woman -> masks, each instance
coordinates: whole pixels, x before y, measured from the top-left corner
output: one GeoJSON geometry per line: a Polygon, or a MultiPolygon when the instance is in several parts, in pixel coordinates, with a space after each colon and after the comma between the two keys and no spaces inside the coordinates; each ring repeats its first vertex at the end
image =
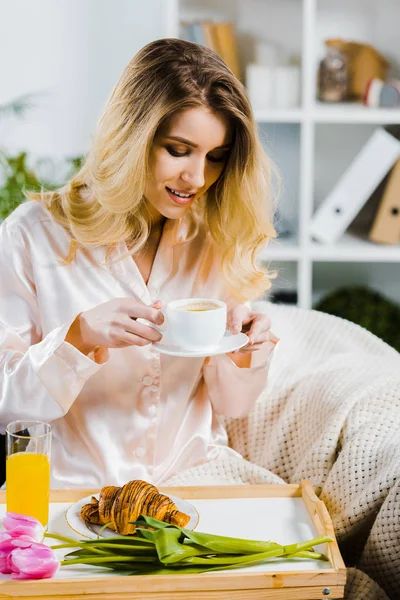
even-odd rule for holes
{"type": "Polygon", "coordinates": [[[271,223],[269,164],[256,135],[256,128],[245,90],[214,52],[183,40],[161,39],[143,47],[127,66],[108,101],[87,158],[80,172],[61,190],[30,196],[2,225],[0,239],[1,423],[27,417],[53,422],[52,487],[96,487],[141,478],[158,484],[182,469],[214,459],[221,452],[229,452],[226,433],[218,419],[218,414],[239,418],[250,411],[266,383],[270,356],[277,339],[271,332],[267,316],[252,312],[243,302],[260,295],[269,285],[268,275],[255,265],[255,253],[275,234],[271,223]],[[225,299],[229,308],[227,325],[232,332],[248,331],[249,345],[238,353],[205,358],[176,358],[159,354],[152,344],[162,336],[141,319],[162,325],[161,307],[173,299],[198,296],[225,299]]]}

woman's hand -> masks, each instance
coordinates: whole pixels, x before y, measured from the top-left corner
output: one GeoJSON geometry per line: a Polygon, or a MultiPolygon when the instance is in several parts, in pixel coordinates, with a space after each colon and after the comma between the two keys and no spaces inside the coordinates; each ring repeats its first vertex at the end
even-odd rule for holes
{"type": "Polygon", "coordinates": [[[269,317],[264,313],[255,312],[243,304],[238,304],[228,312],[227,326],[233,335],[243,331],[249,338],[249,343],[238,351],[240,354],[248,354],[260,350],[264,343],[268,342],[277,343],[278,339],[270,330],[271,324],[269,317]]]}
{"type": "Polygon", "coordinates": [[[160,309],[162,304],[158,302],[149,307],[131,298],[118,298],[106,302],[79,314],[72,324],[65,339],[86,355],[100,348],[122,348],[130,346],[144,346],[161,340],[162,336],[158,331],[150,326],[137,322],[138,318],[147,320],[157,325],[162,325],[164,318],[160,309]]]}

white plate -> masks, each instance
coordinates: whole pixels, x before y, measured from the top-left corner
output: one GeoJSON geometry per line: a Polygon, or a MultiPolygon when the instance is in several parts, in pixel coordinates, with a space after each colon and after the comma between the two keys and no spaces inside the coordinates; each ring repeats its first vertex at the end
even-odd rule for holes
{"type": "MultiPolygon", "coordinates": [[[[80,515],[81,508],[86,504],[90,503],[93,496],[99,500],[99,494],[94,494],[89,496],[85,497],[70,505],[65,514],[65,517],[69,527],[79,535],[86,538],[95,539],[100,535],[104,538],[119,535],[107,527],[99,534],[102,526],[85,522],[80,515]]],[[[188,529],[194,529],[197,525],[199,521],[199,515],[194,506],[185,500],[169,495],[169,497],[176,505],[179,510],[190,516],[190,520],[186,527],[188,529]]]]}
{"type": "Polygon", "coordinates": [[[235,351],[245,346],[248,342],[249,338],[244,333],[240,333],[233,335],[228,331],[226,331],[224,336],[218,346],[214,350],[204,351],[189,351],[180,346],[164,344],[162,342],[154,343],[153,347],[161,353],[173,356],[184,357],[205,357],[223,354],[235,351]]]}

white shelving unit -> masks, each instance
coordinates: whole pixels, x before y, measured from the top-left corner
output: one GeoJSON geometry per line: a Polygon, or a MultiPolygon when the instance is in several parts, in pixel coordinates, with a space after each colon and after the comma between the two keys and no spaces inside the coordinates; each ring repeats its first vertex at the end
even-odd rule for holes
{"type": "Polygon", "coordinates": [[[308,308],[325,293],[342,285],[357,283],[374,287],[395,300],[400,300],[400,247],[380,246],[357,237],[348,232],[334,245],[326,246],[310,240],[309,225],[314,210],[329,192],[346,167],[376,127],[388,124],[400,124],[400,109],[372,109],[356,104],[324,104],[316,100],[316,78],[318,65],[323,53],[323,40],[329,37],[342,37],[372,44],[390,60],[400,71],[400,48],[397,42],[400,17],[400,3],[396,0],[331,0],[170,0],[170,35],[178,36],[180,20],[188,21],[197,19],[230,20],[234,21],[243,68],[252,58],[252,45],[257,38],[277,44],[300,57],[302,70],[302,90],[300,107],[290,110],[271,109],[255,112],[262,140],[282,174],[284,190],[280,206],[283,217],[293,225],[293,237],[279,239],[271,243],[260,258],[277,267],[279,275],[273,287],[297,289],[299,306],[308,308]]]}

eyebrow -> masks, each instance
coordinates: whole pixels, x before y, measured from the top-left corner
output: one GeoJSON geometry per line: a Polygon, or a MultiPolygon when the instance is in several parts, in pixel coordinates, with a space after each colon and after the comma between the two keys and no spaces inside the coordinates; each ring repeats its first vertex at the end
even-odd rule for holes
{"type": "MultiPolygon", "coordinates": [[[[190,146],[194,148],[198,148],[198,145],[193,142],[184,138],[177,136],[166,136],[165,135],[166,139],[170,139],[190,146]]],[[[214,148],[213,150],[228,149],[233,145],[231,144],[226,144],[214,148]]]]}

